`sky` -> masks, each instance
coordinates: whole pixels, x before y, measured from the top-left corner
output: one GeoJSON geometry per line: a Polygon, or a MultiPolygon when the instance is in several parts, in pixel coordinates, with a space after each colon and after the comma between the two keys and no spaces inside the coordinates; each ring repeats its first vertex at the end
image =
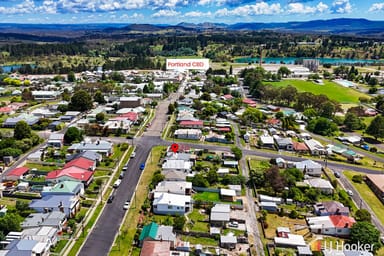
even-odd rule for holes
{"type": "Polygon", "coordinates": [[[0,23],[45,23],[54,24],[59,23],[64,24],[87,23],[124,23],[177,24],[181,22],[195,23],[210,22],[231,24],[239,22],[273,22],[302,21],[320,19],[347,18],[364,18],[372,20],[384,20],[384,0],[263,0],[0,0],[0,23]]]}

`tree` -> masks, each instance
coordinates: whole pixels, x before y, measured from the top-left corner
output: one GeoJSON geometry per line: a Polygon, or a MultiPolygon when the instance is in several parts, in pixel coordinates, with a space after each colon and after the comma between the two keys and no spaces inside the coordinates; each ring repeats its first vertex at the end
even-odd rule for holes
{"type": "Polygon", "coordinates": [[[0,218],[0,230],[6,234],[7,234],[12,231],[20,231],[21,229],[20,222],[21,224],[22,219],[18,214],[14,213],[7,213],[5,216],[1,217],[0,218]]]}
{"type": "Polygon", "coordinates": [[[377,140],[377,138],[384,138],[384,117],[380,115],[378,115],[372,120],[370,124],[366,130],[366,133],[372,136],[377,140]]]}
{"type": "Polygon", "coordinates": [[[76,92],[75,92],[71,99],[70,103],[69,104],[69,109],[77,111],[81,111],[82,112],[91,109],[93,105],[92,97],[89,94],[89,93],[84,90],[80,90],[76,92]]]}
{"type": "Polygon", "coordinates": [[[263,116],[262,112],[260,110],[253,108],[247,108],[242,115],[241,120],[242,118],[243,122],[248,123],[246,124],[253,123],[257,123],[262,121],[264,117],[263,116]]]}
{"type": "Polygon", "coordinates": [[[346,128],[351,131],[363,129],[365,125],[362,121],[356,114],[352,112],[348,112],[345,117],[344,122],[343,122],[346,128]]]}
{"type": "Polygon", "coordinates": [[[101,112],[99,113],[97,113],[95,117],[97,122],[103,122],[105,119],[105,113],[101,112]]]}
{"type": "Polygon", "coordinates": [[[331,135],[335,132],[338,131],[338,128],[336,124],[328,119],[323,117],[321,117],[309,121],[307,128],[310,131],[320,135],[327,136],[331,135]]]}
{"type": "Polygon", "coordinates": [[[101,91],[99,90],[98,89],[95,93],[94,97],[94,101],[100,103],[98,104],[102,104],[106,103],[105,99],[101,91]]]}
{"type": "Polygon", "coordinates": [[[371,215],[369,211],[365,209],[358,209],[355,214],[355,216],[357,220],[358,221],[362,221],[371,222],[371,215]]]}
{"type": "Polygon", "coordinates": [[[74,72],[72,71],[71,71],[67,74],[67,78],[68,82],[75,82],[76,81],[76,77],[74,72]]]}
{"type": "Polygon", "coordinates": [[[31,127],[25,121],[21,120],[22,121],[17,122],[14,129],[14,137],[16,140],[20,140],[26,138],[30,138],[32,134],[31,127]]]}
{"type": "Polygon", "coordinates": [[[23,91],[21,96],[23,101],[26,101],[33,100],[33,96],[32,93],[29,88],[25,88],[23,91]]]}
{"type": "Polygon", "coordinates": [[[362,183],[363,181],[363,176],[361,175],[355,175],[352,177],[352,181],[356,183],[362,183]]]}
{"type": "Polygon", "coordinates": [[[214,169],[210,169],[212,170],[209,170],[206,177],[210,185],[214,184],[218,182],[219,178],[217,171],[214,169]]]}
{"type": "Polygon", "coordinates": [[[350,243],[353,244],[361,244],[365,245],[366,244],[373,245],[373,252],[380,248],[379,240],[380,234],[379,230],[376,229],[375,226],[370,223],[366,221],[359,221],[352,226],[350,230],[350,243]]]}
{"type": "Polygon", "coordinates": [[[260,187],[264,185],[265,183],[265,176],[263,171],[255,170],[251,169],[250,171],[250,175],[248,183],[249,187],[251,185],[257,186],[255,187],[260,187]]]}
{"type": "Polygon", "coordinates": [[[232,153],[235,155],[235,159],[239,161],[242,157],[242,150],[239,148],[235,146],[231,148],[232,153]]]}
{"type": "Polygon", "coordinates": [[[282,77],[286,77],[291,74],[291,71],[285,66],[281,66],[278,70],[278,74],[282,76],[282,77]]]}
{"type": "Polygon", "coordinates": [[[267,170],[265,174],[266,182],[270,185],[273,190],[274,191],[279,193],[282,192],[285,186],[285,182],[284,179],[280,173],[279,169],[277,166],[273,166],[267,170]]]}
{"type": "Polygon", "coordinates": [[[186,219],[184,215],[180,215],[182,216],[176,216],[174,219],[174,223],[173,228],[174,226],[175,230],[181,230],[179,231],[183,230],[183,228],[186,222],[186,219]]]}
{"type": "Polygon", "coordinates": [[[64,141],[67,143],[71,143],[75,141],[81,141],[83,136],[81,131],[78,128],[74,127],[69,127],[64,136],[64,141]]]}
{"type": "Polygon", "coordinates": [[[174,104],[170,103],[168,106],[168,114],[173,114],[174,110],[175,112],[175,108],[174,104]]]}
{"type": "Polygon", "coordinates": [[[209,184],[207,180],[202,174],[199,173],[197,174],[193,177],[192,182],[193,186],[202,187],[208,187],[209,185],[209,184]]]}

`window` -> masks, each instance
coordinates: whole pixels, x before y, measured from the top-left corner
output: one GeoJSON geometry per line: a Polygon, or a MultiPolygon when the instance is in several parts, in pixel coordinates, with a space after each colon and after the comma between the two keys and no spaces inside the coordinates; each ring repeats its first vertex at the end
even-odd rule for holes
{"type": "Polygon", "coordinates": [[[172,209],[174,207],[172,205],[168,205],[168,209],[172,209]]]}

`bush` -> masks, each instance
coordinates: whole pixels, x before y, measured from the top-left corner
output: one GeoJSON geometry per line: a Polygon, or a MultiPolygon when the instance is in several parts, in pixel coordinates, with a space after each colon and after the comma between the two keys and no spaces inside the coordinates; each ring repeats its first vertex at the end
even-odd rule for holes
{"type": "Polygon", "coordinates": [[[289,214],[289,217],[293,219],[296,219],[298,216],[298,212],[296,210],[292,210],[289,214]]]}
{"type": "Polygon", "coordinates": [[[362,183],[363,181],[363,176],[361,175],[355,175],[352,177],[352,181],[356,183],[362,183]]]}

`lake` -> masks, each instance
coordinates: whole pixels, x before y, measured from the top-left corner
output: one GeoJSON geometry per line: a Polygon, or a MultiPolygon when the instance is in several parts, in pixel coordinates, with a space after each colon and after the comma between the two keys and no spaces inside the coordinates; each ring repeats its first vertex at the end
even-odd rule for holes
{"type": "MultiPolygon", "coordinates": [[[[348,64],[372,64],[379,63],[384,64],[384,60],[380,60],[360,59],[356,59],[334,58],[306,58],[286,57],[267,57],[262,59],[263,63],[270,64],[295,64],[295,60],[296,61],[304,59],[315,59],[319,60],[320,64],[323,64],[328,63],[333,65],[348,64]]],[[[237,63],[258,63],[260,59],[261,58],[257,58],[245,57],[243,58],[239,58],[235,59],[236,64],[237,63]]]]}
{"type": "MultiPolygon", "coordinates": [[[[10,65],[0,66],[3,70],[4,73],[8,73],[12,71],[16,71],[18,69],[23,65],[21,64],[16,64],[14,65],[10,65]]],[[[30,64],[33,69],[35,66],[34,64],[30,64]]]]}

